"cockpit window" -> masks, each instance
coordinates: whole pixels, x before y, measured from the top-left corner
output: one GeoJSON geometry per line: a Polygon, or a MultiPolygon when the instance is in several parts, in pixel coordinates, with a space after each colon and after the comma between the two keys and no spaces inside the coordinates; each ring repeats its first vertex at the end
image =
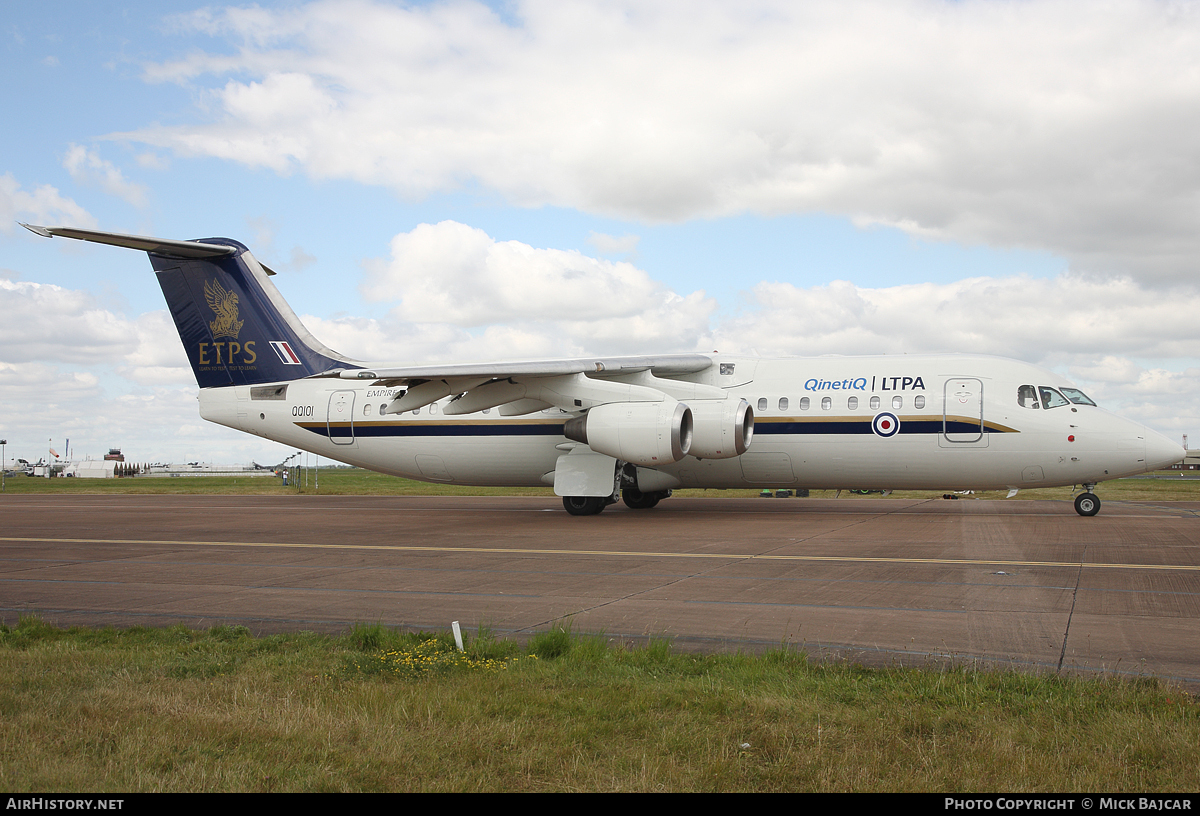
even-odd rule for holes
{"type": "Polygon", "coordinates": [[[1064,387],[1060,389],[1063,395],[1073,403],[1081,405],[1087,405],[1096,406],[1096,403],[1079,389],[1064,387]]]}
{"type": "Polygon", "coordinates": [[[1043,408],[1050,409],[1072,404],[1054,388],[1039,385],[1038,390],[1042,400],[1043,408]]]}
{"type": "Polygon", "coordinates": [[[1018,389],[1018,403],[1020,407],[1036,409],[1041,407],[1036,393],[1036,389],[1031,385],[1021,385],[1018,389]]]}

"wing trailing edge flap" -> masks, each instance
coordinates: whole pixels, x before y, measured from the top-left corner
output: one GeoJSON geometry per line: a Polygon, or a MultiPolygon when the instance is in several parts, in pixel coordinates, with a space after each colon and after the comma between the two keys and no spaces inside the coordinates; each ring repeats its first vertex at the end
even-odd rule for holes
{"type": "Polygon", "coordinates": [[[382,413],[389,414],[397,414],[418,409],[451,395],[466,392],[489,381],[487,378],[448,378],[428,381],[412,386],[402,395],[393,399],[382,413]]]}
{"type": "Polygon", "coordinates": [[[599,405],[617,402],[660,402],[666,399],[677,399],[668,389],[611,379],[600,379],[577,373],[568,376],[516,378],[482,384],[451,401],[445,408],[445,413],[451,415],[467,414],[524,400],[533,400],[571,412],[583,411],[599,405]]]}
{"type": "Polygon", "coordinates": [[[553,408],[551,404],[535,399],[520,399],[500,406],[499,411],[501,416],[509,417],[520,416],[536,412],[553,408]]]}

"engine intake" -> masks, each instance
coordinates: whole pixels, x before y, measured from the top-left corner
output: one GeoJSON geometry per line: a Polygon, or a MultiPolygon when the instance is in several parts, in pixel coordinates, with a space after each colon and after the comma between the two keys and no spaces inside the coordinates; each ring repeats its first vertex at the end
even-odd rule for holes
{"type": "Polygon", "coordinates": [[[694,431],[690,455],[702,459],[724,459],[739,456],[748,450],[752,442],[754,426],[754,416],[752,408],[745,399],[717,401],[694,401],[689,404],[694,420],[694,431]]]}

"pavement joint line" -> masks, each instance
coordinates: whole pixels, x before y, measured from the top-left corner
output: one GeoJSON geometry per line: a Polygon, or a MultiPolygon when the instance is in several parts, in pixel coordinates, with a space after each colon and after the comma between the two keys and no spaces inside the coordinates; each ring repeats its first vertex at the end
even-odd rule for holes
{"type": "Polygon", "coordinates": [[[488,547],[448,547],[401,545],[321,544],[278,542],[239,542],[160,540],[16,537],[0,537],[0,542],[185,546],[287,548],[342,550],[371,550],[404,552],[483,553],[519,555],[597,556],[642,558],[682,558],[721,559],[729,561],[780,561],[913,564],[937,564],[949,566],[1008,566],[1086,568],[1170,571],[1200,571],[1200,565],[1131,564],[1042,561],[1023,561],[980,559],[914,558],[862,556],[776,555],[762,554],[645,552],[610,550],[578,550],[488,547]]]}

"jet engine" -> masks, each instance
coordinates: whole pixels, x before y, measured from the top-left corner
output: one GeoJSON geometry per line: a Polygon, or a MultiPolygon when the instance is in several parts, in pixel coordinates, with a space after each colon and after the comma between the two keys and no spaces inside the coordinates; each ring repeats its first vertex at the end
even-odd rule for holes
{"type": "Polygon", "coordinates": [[[714,401],[695,401],[688,403],[693,415],[694,429],[690,455],[702,459],[724,459],[739,456],[747,451],[753,438],[754,416],[752,408],[745,399],[714,401]]]}
{"type": "Polygon", "coordinates": [[[693,414],[687,405],[673,400],[665,400],[658,402],[611,403],[595,406],[582,416],[566,421],[563,434],[569,439],[587,444],[592,450],[628,462],[649,467],[659,466],[679,461],[687,455],[691,446],[693,433],[693,414]]]}

